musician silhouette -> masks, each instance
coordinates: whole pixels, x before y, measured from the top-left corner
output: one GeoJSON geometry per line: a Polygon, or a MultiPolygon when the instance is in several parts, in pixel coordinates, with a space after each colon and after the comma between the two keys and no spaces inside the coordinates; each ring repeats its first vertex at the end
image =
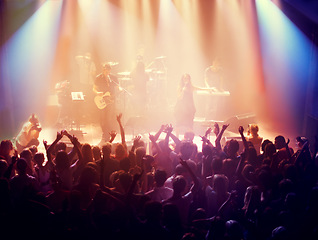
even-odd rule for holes
{"type": "Polygon", "coordinates": [[[109,133],[110,131],[115,129],[117,124],[116,123],[116,108],[115,103],[117,90],[119,85],[117,77],[111,73],[112,66],[108,63],[104,63],[103,66],[103,72],[97,75],[93,86],[93,90],[96,95],[94,100],[96,105],[100,110],[100,124],[102,131],[102,141],[107,141],[109,133]]]}
{"type": "Polygon", "coordinates": [[[132,70],[131,74],[130,75],[132,80],[133,86],[133,105],[135,110],[134,112],[139,116],[143,115],[147,112],[148,96],[147,87],[147,83],[149,80],[149,76],[145,70],[145,65],[140,56],[137,60],[136,64],[132,70]]]}
{"type": "MultiPolygon", "coordinates": [[[[208,67],[205,69],[204,78],[205,83],[206,87],[211,89],[214,92],[222,92],[224,91],[223,86],[223,68],[221,62],[219,58],[215,58],[213,61],[212,65],[208,67]]],[[[218,116],[218,107],[220,103],[220,98],[219,96],[211,95],[209,98],[206,111],[206,118],[209,119],[217,120],[218,116]]]]}

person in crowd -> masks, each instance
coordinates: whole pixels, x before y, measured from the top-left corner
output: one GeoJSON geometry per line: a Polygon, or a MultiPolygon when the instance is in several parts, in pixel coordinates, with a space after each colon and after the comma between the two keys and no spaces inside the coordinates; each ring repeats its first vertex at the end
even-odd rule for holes
{"type": "Polygon", "coordinates": [[[259,133],[259,129],[258,124],[249,124],[247,140],[251,142],[256,150],[258,155],[260,154],[261,146],[263,139],[263,138],[259,136],[258,131],[259,133]]]}
{"type": "Polygon", "coordinates": [[[154,175],[155,187],[151,190],[145,193],[148,196],[153,200],[156,201],[161,202],[173,196],[173,189],[163,186],[167,178],[167,175],[165,171],[163,170],[157,169],[154,175]]]}

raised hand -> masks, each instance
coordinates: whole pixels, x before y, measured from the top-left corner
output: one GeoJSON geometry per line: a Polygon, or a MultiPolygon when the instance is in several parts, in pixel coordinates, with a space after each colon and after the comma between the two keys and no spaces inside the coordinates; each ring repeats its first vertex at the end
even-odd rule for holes
{"type": "Polygon", "coordinates": [[[109,131],[109,135],[110,135],[112,140],[114,140],[116,138],[117,134],[118,133],[114,130],[113,129],[110,133],[109,131]]]}
{"type": "Polygon", "coordinates": [[[205,135],[206,138],[212,131],[212,128],[210,127],[206,130],[205,135]]]}
{"type": "Polygon", "coordinates": [[[121,122],[122,114],[123,113],[121,113],[117,115],[117,122],[121,122]]]}
{"type": "Polygon", "coordinates": [[[239,126],[238,130],[241,135],[243,135],[244,130],[243,126],[239,126]]]}
{"type": "Polygon", "coordinates": [[[71,140],[71,141],[74,146],[80,144],[77,137],[74,135],[73,135],[70,140],[71,140]]]}
{"type": "Polygon", "coordinates": [[[219,126],[217,122],[214,123],[214,127],[213,131],[216,136],[219,134],[220,130],[219,126]]]}
{"type": "Polygon", "coordinates": [[[167,133],[171,133],[173,130],[172,124],[169,125],[168,123],[165,128],[165,132],[167,133]]]}
{"type": "Polygon", "coordinates": [[[202,141],[206,143],[207,142],[209,142],[208,138],[205,136],[200,136],[202,141]]]}
{"type": "Polygon", "coordinates": [[[47,141],[45,140],[43,140],[43,144],[46,150],[48,149],[47,141]]]}
{"type": "Polygon", "coordinates": [[[133,145],[135,145],[136,146],[139,142],[141,138],[141,136],[140,135],[136,136],[133,140],[133,145]]]}
{"type": "Polygon", "coordinates": [[[223,124],[222,129],[224,131],[228,128],[229,124],[223,124]]]}
{"type": "Polygon", "coordinates": [[[149,132],[149,139],[153,142],[157,141],[156,140],[154,135],[151,135],[149,132]]]}
{"type": "Polygon", "coordinates": [[[62,139],[63,135],[62,132],[57,132],[56,140],[58,140],[58,141],[62,139]]]}

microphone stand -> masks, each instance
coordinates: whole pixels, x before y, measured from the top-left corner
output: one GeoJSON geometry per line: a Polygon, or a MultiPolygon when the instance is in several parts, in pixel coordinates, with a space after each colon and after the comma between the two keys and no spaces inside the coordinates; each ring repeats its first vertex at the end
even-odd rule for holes
{"type": "Polygon", "coordinates": [[[120,91],[122,91],[122,90],[129,95],[132,96],[132,95],[129,91],[124,88],[120,86],[120,84],[112,80],[111,79],[109,75],[108,76],[108,77],[110,81],[111,82],[112,82],[116,85],[117,85],[120,91]]]}
{"type": "MultiPolygon", "coordinates": [[[[109,75],[108,76],[109,81],[114,83],[118,87],[120,91],[124,91],[124,93],[129,94],[127,95],[132,96],[132,93],[131,93],[126,89],[120,86],[120,84],[112,80],[111,79],[109,75]]],[[[126,110],[126,98],[124,95],[124,104],[123,109],[126,110]]]]}

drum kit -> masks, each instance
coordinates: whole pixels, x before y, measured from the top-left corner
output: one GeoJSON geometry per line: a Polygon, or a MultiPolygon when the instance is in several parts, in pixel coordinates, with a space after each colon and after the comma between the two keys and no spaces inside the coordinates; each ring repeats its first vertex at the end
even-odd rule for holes
{"type": "MultiPolygon", "coordinates": [[[[164,63],[161,61],[166,59],[166,56],[160,56],[155,58],[154,59],[146,68],[145,71],[150,76],[150,80],[155,80],[159,77],[164,75],[166,73],[166,69],[164,63]],[[160,63],[162,64],[158,64],[158,62],[160,63]],[[162,66],[157,66],[160,65],[162,66]]],[[[117,75],[119,75],[119,80],[124,81],[130,81],[131,79],[131,72],[129,71],[125,71],[121,72],[118,72],[117,75]]],[[[117,62],[110,62],[108,63],[112,65],[110,66],[114,66],[118,64],[117,62]]]]}

